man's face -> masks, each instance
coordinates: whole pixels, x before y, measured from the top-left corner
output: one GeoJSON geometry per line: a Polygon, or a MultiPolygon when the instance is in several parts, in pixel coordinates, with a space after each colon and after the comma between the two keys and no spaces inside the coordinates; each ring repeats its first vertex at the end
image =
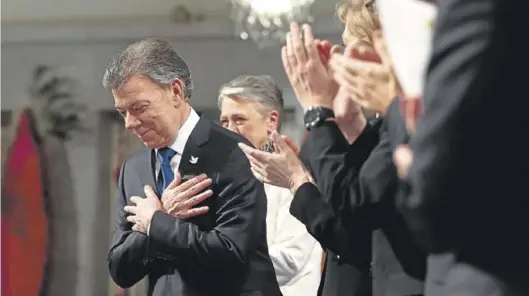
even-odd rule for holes
{"type": "Polygon", "coordinates": [[[124,85],[119,89],[112,91],[114,98],[116,110],[123,116],[125,123],[125,127],[137,135],[146,146],[150,148],[160,148],[169,146],[175,140],[179,128],[178,123],[181,122],[182,115],[179,107],[182,103],[182,90],[180,82],[176,82],[172,85],[165,87],[161,87],[145,76],[131,76],[124,85]]]}
{"type": "Polygon", "coordinates": [[[263,116],[262,109],[263,108],[253,101],[234,98],[224,98],[221,109],[220,121],[223,127],[241,135],[250,141],[254,146],[259,148],[268,142],[269,133],[273,130],[277,129],[279,116],[277,111],[272,111],[268,112],[268,116],[263,116]]]}

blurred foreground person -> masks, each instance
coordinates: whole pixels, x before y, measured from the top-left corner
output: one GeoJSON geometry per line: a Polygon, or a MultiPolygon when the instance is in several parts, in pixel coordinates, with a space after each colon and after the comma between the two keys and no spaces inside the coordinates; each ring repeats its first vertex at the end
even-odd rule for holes
{"type": "Polygon", "coordinates": [[[148,295],[209,296],[258,295],[281,296],[269,255],[266,240],[266,198],[263,185],[254,178],[247,159],[237,146],[238,141],[250,144],[243,138],[199,116],[188,103],[193,91],[193,85],[187,65],[166,41],[155,39],[146,39],[130,45],[111,60],[103,79],[103,86],[112,91],[116,108],[123,117],[126,128],[138,136],[146,147],[128,158],[122,166],[118,183],[116,228],[108,256],[108,263],[111,277],[120,286],[126,289],[148,275],[148,295]]]}
{"type": "MultiPolygon", "coordinates": [[[[274,184],[276,172],[282,171],[293,181],[290,188],[296,193],[291,208],[291,213],[303,222],[322,245],[336,253],[338,258],[357,268],[361,275],[366,274],[371,286],[370,270],[373,275],[373,295],[418,295],[423,293],[422,280],[425,276],[426,256],[412,240],[411,233],[395,206],[398,179],[392,159],[392,152],[395,147],[406,140],[407,135],[397,102],[391,104],[381,126],[371,126],[363,120],[355,120],[357,135],[352,142],[348,142],[337,123],[333,108],[339,86],[334,79],[332,71],[325,63],[310,26],[303,25],[304,37],[302,41],[300,27],[293,23],[282,56],[286,72],[300,102],[307,109],[304,120],[309,133],[300,153],[303,162],[314,177],[315,187],[299,160],[291,160],[289,147],[284,145],[281,153],[269,156],[243,146],[257,175],[274,184]],[[371,245],[372,233],[376,230],[373,241],[371,245]],[[317,214],[318,219],[310,218],[317,214]],[[370,261],[372,251],[374,256],[370,261]]],[[[350,58],[360,59],[361,52],[353,52],[354,46],[349,46],[344,55],[350,58]]],[[[370,289],[360,289],[354,295],[371,295],[370,289]]],[[[356,97],[364,94],[350,94],[352,99],[360,102],[364,97],[356,97]]],[[[393,98],[382,98],[386,103],[379,109],[384,110],[393,98]]],[[[350,113],[358,118],[363,116],[361,112],[350,113]]],[[[364,286],[366,281],[362,280],[356,288],[364,286]]],[[[390,75],[388,68],[379,71],[386,71],[386,77],[390,75]]],[[[374,82],[387,84],[387,79],[374,82]]],[[[276,135],[274,141],[281,142],[281,138],[276,135]]],[[[338,54],[333,53],[331,60],[338,54]]]]}
{"type": "MultiPolygon", "coordinates": [[[[407,141],[408,136],[400,108],[400,101],[397,97],[402,96],[402,89],[393,69],[385,40],[380,31],[380,25],[375,1],[360,1],[351,0],[342,2],[338,9],[338,14],[345,23],[346,27],[343,36],[344,42],[347,46],[343,54],[333,53],[329,62],[330,72],[341,88],[345,88],[354,102],[366,109],[379,113],[383,118],[373,126],[363,125],[360,119],[350,120],[349,124],[357,127],[358,139],[348,142],[350,146],[346,147],[333,128],[327,127],[333,124],[332,116],[320,111],[325,109],[317,108],[307,111],[304,122],[311,121],[317,125],[310,132],[301,154],[305,164],[311,167],[320,190],[328,190],[326,194],[334,194],[333,199],[341,195],[350,200],[352,212],[343,211],[346,207],[342,204],[335,203],[336,207],[342,210],[342,215],[353,223],[361,223],[362,214],[371,213],[368,218],[373,220],[375,231],[373,235],[373,255],[371,273],[373,277],[373,295],[409,295],[422,294],[425,268],[425,254],[412,239],[410,231],[394,206],[397,195],[398,178],[392,160],[392,151],[398,145],[407,141]],[[343,192],[344,187],[350,187],[350,191],[343,192]],[[362,155],[366,155],[362,162],[362,155]]],[[[287,45],[284,63],[291,66],[291,78],[297,79],[299,89],[304,84],[317,85],[316,81],[325,81],[325,75],[322,68],[321,76],[315,77],[317,71],[313,70],[312,75],[303,72],[303,65],[298,57],[299,50],[294,44],[299,43],[292,37],[293,56],[288,54],[289,50],[287,45]],[[310,77],[304,82],[301,77],[310,77]]],[[[310,94],[306,92],[298,97],[303,105],[328,108],[328,103],[323,100],[309,100],[310,94]]],[[[311,64],[310,46],[305,43],[307,64],[311,64]]],[[[343,132],[339,114],[334,107],[334,119],[343,132]]],[[[317,98],[328,97],[318,89],[312,95],[317,98]]],[[[358,112],[350,112],[349,116],[360,118],[362,114],[358,112]]],[[[349,222],[342,222],[346,227],[349,222]]]]}
{"type": "MultiPolygon", "coordinates": [[[[274,266],[278,282],[284,296],[316,296],[321,277],[321,270],[322,250],[319,244],[307,231],[306,227],[289,213],[293,195],[288,189],[266,184],[264,186],[268,202],[267,209],[267,238],[270,257],[274,266]]],[[[267,153],[274,153],[274,146],[269,137],[272,131],[279,130],[284,112],[284,103],[281,91],[270,76],[249,76],[245,75],[236,78],[220,87],[218,103],[221,112],[220,119],[222,126],[247,138],[254,146],[267,153]]]]}
{"type": "Polygon", "coordinates": [[[446,262],[444,269],[437,272],[429,270],[427,281],[443,283],[443,289],[437,291],[427,290],[427,296],[462,295],[478,296],[529,295],[529,174],[527,129],[529,122],[529,36],[511,33],[529,27],[529,19],[526,15],[529,5],[528,1],[498,0],[473,1],[450,0],[438,1],[439,9],[432,49],[432,55],[426,78],[424,97],[424,113],[411,140],[411,150],[402,147],[394,155],[404,178],[409,170],[401,206],[418,238],[432,255],[429,260],[429,265],[442,260],[446,262]]]}

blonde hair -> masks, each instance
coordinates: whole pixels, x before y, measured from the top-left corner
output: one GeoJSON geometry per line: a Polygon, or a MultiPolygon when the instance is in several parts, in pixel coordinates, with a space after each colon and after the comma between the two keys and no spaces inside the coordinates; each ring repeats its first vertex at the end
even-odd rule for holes
{"type": "Polygon", "coordinates": [[[347,25],[346,29],[349,34],[370,45],[373,45],[373,35],[374,31],[380,29],[380,23],[374,7],[375,0],[343,0],[337,5],[336,14],[340,21],[347,25]]]}

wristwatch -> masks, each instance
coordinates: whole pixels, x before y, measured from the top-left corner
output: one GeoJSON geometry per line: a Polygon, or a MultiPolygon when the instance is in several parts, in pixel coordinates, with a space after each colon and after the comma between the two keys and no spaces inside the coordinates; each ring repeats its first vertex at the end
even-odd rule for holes
{"type": "Polygon", "coordinates": [[[315,127],[319,126],[328,119],[330,118],[334,118],[335,116],[333,110],[328,108],[322,107],[313,107],[306,111],[306,112],[304,116],[304,124],[306,129],[309,130],[315,127]]]}

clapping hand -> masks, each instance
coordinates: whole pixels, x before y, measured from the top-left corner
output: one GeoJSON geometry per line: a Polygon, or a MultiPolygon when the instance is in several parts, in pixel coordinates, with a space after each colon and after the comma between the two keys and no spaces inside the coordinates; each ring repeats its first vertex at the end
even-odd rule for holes
{"type": "Polygon", "coordinates": [[[362,46],[349,45],[346,49],[344,54],[333,54],[330,61],[330,65],[333,72],[333,77],[341,86],[346,88],[354,100],[364,108],[385,114],[390,103],[393,99],[401,93],[399,84],[393,72],[392,66],[384,39],[380,34],[375,34],[374,42],[375,44],[375,50],[362,46]]]}
{"type": "Polygon", "coordinates": [[[287,188],[294,192],[304,183],[311,181],[310,176],[298,157],[296,151],[291,148],[292,143],[289,144],[277,131],[273,131],[271,136],[276,148],[276,153],[271,153],[263,152],[241,143],[238,144],[250,161],[251,169],[255,177],[262,182],[280,187],[287,188]]]}
{"type": "Polygon", "coordinates": [[[327,68],[328,68],[330,59],[332,55],[332,54],[341,52],[341,46],[337,45],[332,45],[328,40],[324,40],[322,41],[318,39],[315,39],[316,47],[318,51],[322,64],[327,68]]]}
{"type": "Polygon", "coordinates": [[[318,42],[314,38],[311,26],[307,24],[303,25],[303,41],[301,30],[298,24],[292,23],[290,27],[290,31],[287,35],[287,44],[282,49],[282,60],[287,76],[296,95],[302,106],[306,109],[315,106],[326,107],[332,109],[332,105],[333,99],[337,92],[338,86],[334,80],[330,71],[325,63],[328,49],[330,54],[331,50],[337,50],[328,47],[327,43],[320,43],[318,47],[318,42]]]}

